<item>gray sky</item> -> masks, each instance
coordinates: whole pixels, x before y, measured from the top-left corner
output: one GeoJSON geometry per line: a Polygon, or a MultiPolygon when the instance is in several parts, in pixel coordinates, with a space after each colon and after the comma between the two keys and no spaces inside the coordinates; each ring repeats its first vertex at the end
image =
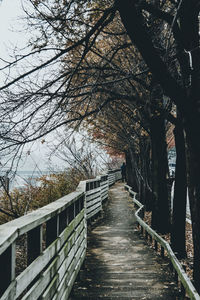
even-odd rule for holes
{"type": "Polygon", "coordinates": [[[20,30],[22,23],[18,19],[23,13],[22,8],[21,10],[20,0],[3,0],[0,6],[0,41],[1,57],[6,57],[7,55],[7,48],[8,48],[12,45],[22,45],[23,42],[24,44],[25,39],[24,35],[21,33],[16,31],[20,30]]]}
{"type": "MultiPolygon", "coordinates": [[[[27,42],[28,36],[24,32],[20,31],[23,27],[23,22],[20,16],[23,16],[23,11],[21,7],[20,0],[3,0],[0,5],[0,56],[4,59],[8,59],[9,47],[10,49],[16,46],[21,48],[27,42]]],[[[51,144],[54,139],[54,135],[52,134],[45,138],[45,143],[40,140],[32,145],[27,145],[24,154],[24,161],[21,165],[20,170],[31,170],[39,168],[43,170],[48,168],[47,156],[49,149],[49,144],[51,144]]],[[[53,164],[54,164],[59,168],[63,167],[63,163],[55,157],[53,160],[53,164]]],[[[0,76],[1,79],[1,73],[0,76]]]]}
{"type": "MultiPolygon", "coordinates": [[[[16,46],[21,47],[25,46],[29,36],[22,31],[23,27],[23,20],[19,17],[24,15],[20,2],[21,4],[21,0],[3,0],[0,5],[0,57],[8,60],[8,49],[16,46]]],[[[44,170],[49,168],[49,163],[48,159],[49,147],[50,146],[57,144],[55,138],[59,134],[55,132],[50,134],[42,140],[43,139],[39,140],[33,144],[26,145],[24,153],[24,159],[20,166],[20,170],[44,170]]],[[[61,169],[66,167],[61,160],[60,161],[56,156],[52,157],[51,168],[54,169],[61,169]]],[[[3,77],[0,71],[0,80],[1,82],[3,77]]],[[[62,134],[62,128],[60,128],[58,133],[62,134]]],[[[78,135],[76,135],[76,142],[79,143],[78,139],[78,135]]]]}

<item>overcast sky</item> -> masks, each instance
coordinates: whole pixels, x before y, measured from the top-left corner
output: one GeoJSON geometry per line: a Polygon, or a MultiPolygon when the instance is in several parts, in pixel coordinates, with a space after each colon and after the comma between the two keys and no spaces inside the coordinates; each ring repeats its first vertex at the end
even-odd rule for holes
{"type": "MultiPolygon", "coordinates": [[[[16,46],[21,47],[25,44],[28,37],[21,29],[23,28],[23,22],[21,16],[23,16],[23,11],[21,7],[21,0],[3,0],[0,5],[0,58],[8,59],[9,48],[16,46]]],[[[42,170],[48,168],[47,159],[47,154],[49,150],[49,146],[55,138],[53,134],[46,138],[44,143],[39,141],[33,145],[27,145],[26,149],[24,153],[25,162],[21,165],[21,169],[26,170],[32,170],[38,167],[42,170]]],[[[59,159],[55,158],[54,157],[53,162],[56,166],[61,167],[64,165],[59,159]]]]}
{"type": "Polygon", "coordinates": [[[16,31],[19,31],[22,23],[18,18],[23,15],[23,12],[21,8],[20,0],[2,0],[2,1],[0,5],[0,39],[1,53],[1,57],[6,57],[7,52],[7,48],[11,46],[12,45],[20,45],[25,42],[25,38],[23,34],[16,31]]]}

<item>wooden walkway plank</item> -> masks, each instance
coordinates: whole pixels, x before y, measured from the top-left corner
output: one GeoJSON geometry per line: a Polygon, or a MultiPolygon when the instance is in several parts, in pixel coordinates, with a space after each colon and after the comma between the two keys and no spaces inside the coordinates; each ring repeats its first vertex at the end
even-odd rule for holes
{"type": "Polygon", "coordinates": [[[160,258],[146,243],[140,236],[136,228],[133,204],[127,193],[124,191],[123,184],[118,183],[110,189],[110,197],[104,210],[104,214],[102,219],[98,221],[88,233],[88,248],[85,263],[85,269],[81,270],[80,279],[75,284],[69,300],[96,300],[101,299],[112,300],[123,299],[121,300],[132,299],[147,299],[158,300],[163,299],[168,300],[179,299],[180,295],[176,287],[176,283],[171,276],[167,261],[160,258]]]}

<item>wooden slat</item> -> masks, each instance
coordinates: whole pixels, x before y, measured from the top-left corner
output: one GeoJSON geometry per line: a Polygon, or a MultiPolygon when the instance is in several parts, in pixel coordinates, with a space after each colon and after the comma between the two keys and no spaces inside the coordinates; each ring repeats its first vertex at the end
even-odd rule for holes
{"type": "Polygon", "coordinates": [[[89,198],[89,196],[94,194],[99,193],[101,192],[101,188],[99,187],[97,188],[96,188],[86,192],[86,198],[89,198]]]}
{"type": "Polygon", "coordinates": [[[104,193],[102,193],[101,198],[103,199],[108,197],[108,193],[106,192],[104,193]]]}
{"type": "Polygon", "coordinates": [[[16,283],[14,280],[9,286],[1,297],[0,300],[15,300],[16,298],[16,283]]]}
{"type": "MultiPolygon", "coordinates": [[[[58,294],[61,292],[59,291],[67,285],[64,284],[70,281],[71,274],[73,273],[77,263],[79,256],[75,255],[74,255],[70,262],[70,263],[66,271],[66,273],[60,283],[59,276],[60,278],[59,273],[57,274],[56,275],[52,282],[45,291],[43,295],[41,296],[41,300],[49,300],[58,290],[58,294]]],[[[85,250],[85,240],[83,240],[83,241],[79,248],[77,252],[78,254],[85,250]]]]}
{"type": "Polygon", "coordinates": [[[70,264],[70,262],[69,257],[73,257],[74,253],[79,246],[80,246],[82,242],[85,237],[85,229],[82,229],[81,234],[75,239],[74,240],[74,236],[78,234],[77,233],[76,231],[72,237],[71,236],[69,241],[67,241],[64,247],[61,251],[46,270],[42,272],[38,280],[22,299],[23,300],[33,300],[38,298],[44,291],[50,283],[50,287],[54,286],[55,282],[55,278],[54,278],[56,275],[56,281],[59,280],[59,275],[57,272],[62,264],[68,265],[66,263],[70,264]],[[49,282],[53,282],[53,286],[51,283],[49,282]]]}
{"type": "MultiPolygon", "coordinates": [[[[9,227],[14,227],[14,231],[17,227],[18,231],[18,235],[21,235],[42,224],[54,216],[60,213],[70,205],[73,203],[82,196],[85,194],[81,192],[73,192],[55,201],[41,208],[26,215],[9,222],[9,227]]],[[[1,230],[1,226],[5,226],[3,225],[0,226],[0,232],[1,230]]],[[[0,247],[4,245],[0,244],[0,247]]]]}
{"type": "Polygon", "coordinates": [[[77,192],[84,192],[85,194],[86,188],[86,181],[81,181],[76,189],[77,192]]]}
{"type": "Polygon", "coordinates": [[[91,179],[87,179],[86,181],[87,183],[96,182],[100,181],[100,176],[95,177],[97,178],[91,179]]]}
{"type": "Polygon", "coordinates": [[[86,197],[86,203],[89,203],[90,201],[99,197],[101,197],[101,193],[98,192],[98,193],[93,194],[88,197],[86,197]]]}
{"type": "Polygon", "coordinates": [[[68,269],[71,262],[74,258],[75,257],[78,250],[80,248],[84,245],[86,246],[85,235],[85,231],[83,230],[80,235],[78,239],[74,245],[73,250],[71,257],[66,258],[65,260],[60,267],[58,271],[59,277],[59,281],[61,281],[64,277],[68,269]]]}
{"type": "MultiPolygon", "coordinates": [[[[83,218],[84,214],[84,210],[82,210],[82,211],[69,225],[54,242],[30,265],[16,278],[17,285],[16,289],[16,293],[17,297],[19,296],[38,275],[53,258],[56,254],[59,251],[78,224],[80,223],[80,228],[78,229],[81,230],[85,225],[85,223],[83,218]],[[80,222],[82,220],[81,224],[80,222]]],[[[69,243],[68,241],[67,247],[70,247],[71,244],[73,244],[72,240],[75,239],[78,233],[76,231],[70,238],[69,243]]]]}
{"type": "Polygon", "coordinates": [[[93,210],[97,207],[101,206],[102,208],[102,204],[101,201],[98,201],[96,202],[92,205],[87,208],[87,214],[93,210]]]}
{"type": "Polygon", "coordinates": [[[18,230],[16,226],[12,226],[11,222],[8,222],[8,223],[1,225],[0,226],[0,255],[15,241],[18,236],[18,230]]]}
{"type": "MultiPolygon", "coordinates": [[[[190,299],[196,300],[200,300],[200,296],[197,292],[191,281],[188,277],[185,271],[177,258],[171,248],[169,244],[161,237],[150,227],[142,220],[139,216],[140,211],[142,210],[144,206],[137,200],[135,199],[136,193],[134,193],[133,202],[139,207],[139,208],[135,214],[137,220],[140,225],[151,235],[153,239],[160,243],[160,244],[167,252],[168,256],[170,259],[172,264],[178,275],[180,280],[181,280],[182,284],[187,292],[188,296],[189,294],[190,299]]],[[[128,189],[130,194],[132,194],[133,196],[133,192],[131,193],[131,187],[127,186],[124,187],[128,189]]]]}
{"type": "Polygon", "coordinates": [[[96,204],[92,206],[87,209],[87,215],[91,213],[93,210],[98,209],[96,208],[102,209],[102,206],[100,202],[97,202],[96,204]]]}
{"type": "MultiPolygon", "coordinates": [[[[71,277],[70,282],[68,284],[68,288],[66,289],[65,290],[61,298],[59,299],[64,300],[68,299],[68,298],[73,287],[73,285],[79,272],[85,258],[86,252],[84,251],[81,255],[80,259],[76,268],[74,272],[71,277]]],[[[57,300],[55,297],[53,300],[57,300]]]]}
{"type": "MultiPolygon", "coordinates": [[[[62,281],[56,290],[56,294],[53,299],[60,300],[64,295],[69,294],[72,288],[74,282],[78,273],[83,262],[83,258],[85,255],[86,249],[84,243],[83,243],[78,250],[71,263],[62,281]]],[[[49,298],[42,298],[42,300],[46,300],[49,298]]],[[[67,297],[64,298],[67,299],[67,297]]]]}
{"type": "Polygon", "coordinates": [[[107,192],[109,188],[108,187],[108,183],[106,183],[106,184],[101,186],[101,191],[107,190],[107,192]]]}
{"type": "Polygon", "coordinates": [[[91,201],[86,203],[86,206],[87,212],[89,208],[96,205],[98,202],[101,206],[101,197],[98,196],[98,197],[93,200],[91,200],[91,201]]]}
{"type": "Polygon", "coordinates": [[[101,207],[99,206],[98,208],[94,210],[90,213],[87,215],[87,219],[89,219],[95,215],[99,212],[101,211],[101,207]]]}
{"type": "Polygon", "coordinates": [[[105,191],[101,193],[101,197],[103,198],[108,197],[108,191],[105,191]]]}
{"type": "Polygon", "coordinates": [[[104,186],[102,186],[101,191],[101,193],[106,192],[104,191],[108,192],[109,188],[108,189],[108,185],[104,186]]]}
{"type": "MultiPolygon", "coordinates": [[[[75,192],[69,194],[48,205],[10,222],[7,224],[0,226],[0,254],[4,253],[9,246],[14,245],[15,240],[21,235],[27,233],[36,236],[35,232],[37,231],[37,237],[38,251],[31,256],[29,260],[31,262],[34,258],[35,260],[15,279],[14,269],[14,265],[12,262],[12,269],[10,272],[13,282],[9,285],[6,291],[4,292],[3,299],[14,299],[22,294],[35,279],[39,276],[40,281],[35,282],[33,286],[22,299],[35,299],[37,287],[42,285],[43,287],[49,285],[49,280],[52,280],[52,275],[54,278],[50,285],[52,285],[52,291],[55,284],[57,287],[57,280],[60,281],[62,276],[64,276],[67,262],[62,265],[65,260],[65,255],[71,251],[78,251],[76,243],[79,243],[80,235],[86,245],[87,229],[86,218],[93,216],[99,212],[102,208],[102,200],[108,196],[108,185],[114,182],[117,175],[114,172],[108,176],[104,175],[100,176],[93,179],[80,182],[75,192]],[[75,202],[82,197],[84,198],[84,209],[78,215],[68,226],[65,230],[62,226],[63,232],[58,236],[59,232],[57,227],[57,235],[54,236],[53,240],[49,240],[50,245],[46,244],[48,248],[44,252],[40,254],[42,250],[41,245],[41,225],[55,218],[59,221],[59,215],[75,202]],[[45,268],[49,270],[49,273],[44,273],[45,268]],[[56,276],[54,272],[56,270],[59,272],[56,276]],[[50,265],[50,270],[48,265],[53,259],[53,261],[50,265]],[[86,191],[87,184],[90,190],[86,191]],[[70,250],[71,248],[76,250],[70,250]]],[[[74,277],[78,269],[78,264],[76,264],[75,269],[71,269],[71,276],[74,277]]],[[[32,244],[32,237],[29,240],[29,254],[34,246],[32,244]]],[[[15,256],[13,253],[11,260],[14,261],[15,256]]],[[[78,212],[79,208],[75,210],[78,212]]]]}

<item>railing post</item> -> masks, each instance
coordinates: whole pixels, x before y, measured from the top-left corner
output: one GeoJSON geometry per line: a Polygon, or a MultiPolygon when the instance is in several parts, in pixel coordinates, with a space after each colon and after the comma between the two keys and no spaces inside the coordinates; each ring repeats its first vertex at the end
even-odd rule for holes
{"type": "MultiPolygon", "coordinates": [[[[186,293],[185,287],[183,285],[181,281],[181,299],[185,299],[185,295],[186,293]]],[[[183,268],[186,273],[186,267],[187,266],[183,265],[183,268]]]]}
{"type": "Polygon", "coordinates": [[[0,256],[0,297],[1,297],[10,284],[13,279],[14,281],[15,275],[15,266],[16,250],[16,246],[14,241],[0,256]],[[3,268],[2,266],[7,266],[3,268]]]}
{"type": "Polygon", "coordinates": [[[28,265],[32,263],[42,252],[42,241],[43,237],[42,232],[42,225],[39,226],[31,230],[27,233],[27,263],[28,265]]]}

